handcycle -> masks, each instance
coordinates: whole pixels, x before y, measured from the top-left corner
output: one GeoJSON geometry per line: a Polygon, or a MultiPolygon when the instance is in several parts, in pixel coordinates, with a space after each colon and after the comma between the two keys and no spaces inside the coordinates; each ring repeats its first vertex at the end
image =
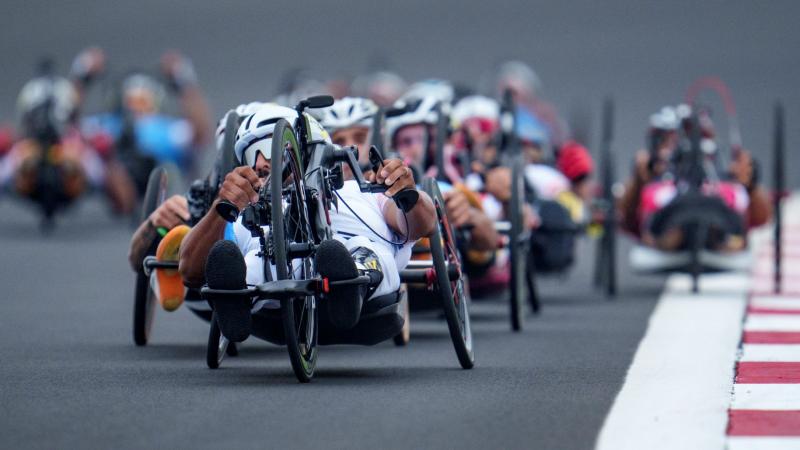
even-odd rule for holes
{"type": "MultiPolygon", "coordinates": [[[[562,273],[574,264],[574,241],[577,236],[588,234],[592,235],[601,230],[601,238],[597,240],[597,246],[595,268],[595,284],[604,286],[607,296],[613,296],[616,290],[615,253],[615,214],[612,190],[613,169],[606,155],[611,153],[611,141],[613,125],[612,117],[613,109],[610,100],[605,103],[603,115],[602,176],[604,189],[601,196],[594,198],[588,207],[591,220],[585,223],[575,223],[564,206],[553,200],[545,201],[539,198],[533,187],[528,185],[522,174],[514,175],[512,167],[512,196],[517,191],[521,202],[538,211],[540,216],[550,218],[537,228],[529,231],[520,228],[527,238],[519,244],[523,247],[521,257],[525,258],[526,267],[524,272],[531,306],[535,313],[539,310],[540,304],[536,281],[538,276],[553,273],[562,273]],[[554,258],[548,256],[548,245],[558,241],[563,245],[569,245],[570,249],[564,249],[564,254],[554,258]],[[518,188],[513,183],[520,183],[518,188]]],[[[513,131],[517,129],[516,107],[511,92],[506,90],[501,103],[501,127],[499,139],[502,152],[507,158],[512,158],[513,167],[524,166],[519,139],[513,131]]]]}
{"type": "MultiPolygon", "coordinates": [[[[241,118],[233,111],[229,111],[224,118],[225,125],[223,143],[213,169],[207,178],[195,180],[190,187],[187,197],[190,215],[188,225],[194,226],[208,211],[226,174],[238,164],[233,149],[236,134],[241,118]]],[[[156,258],[155,254],[162,237],[168,230],[161,229],[146,253],[141,268],[137,270],[134,299],[133,334],[135,345],[144,346],[149,342],[156,306],[155,294],[152,289],[152,278],[155,270],[178,270],[178,261],[161,261],[156,258]]],[[[140,223],[144,222],[169,196],[179,193],[181,188],[180,175],[177,169],[171,165],[158,165],[149,175],[143,199],[140,223]]],[[[186,302],[192,312],[205,321],[211,321],[211,309],[195,289],[189,289],[185,297],[186,302]]],[[[235,346],[226,347],[226,342],[220,348],[219,354],[211,355],[210,360],[221,360],[227,348],[228,354],[236,354],[235,346]]]]}
{"type": "MultiPolygon", "coordinates": [[[[701,190],[701,186],[717,183],[723,179],[718,173],[726,157],[736,157],[743,149],[735,104],[730,91],[723,81],[715,77],[704,77],[695,81],[687,90],[686,99],[694,113],[690,120],[693,131],[684,136],[683,146],[677,154],[683,159],[673,164],[678,180],[689,186],[659,215],[654,217],[654,222],[666,222],[663,227],[678,224],[689,230],[687,245],[683,249],[671,252],[658,250],[641,244],[634,246],[629,256],[632,269],[644,273],[688,273],[691,277],[691,291],[699,292],[699,276],[704,273],[731,271],[742,271],[750,269],[752,260],[749,250],[722,253],[706,247],[704,240],[710,229],[741,221],[741,217],[731,217],[727,208],[717,199],[708,198],[701,190]],[[712,165],[705,161],[705,153],[701,146],[699,133],[700,127],[696,113],[698,99],[703,91],[709,91],[717,95],[722,102],[727,119],[729,155],[722,154],[717,150],[712,165]]],[[[774,289],[776,293],[781,290],[782,268],[782,253],[781,249],[782,233],[781,213],[782,201],[785,197],[784,168],[785,157],[784,153],[785,131],[783,107],[777,103],[774,110],[773,153],[774,173],[773,207],[775,212],[774,244],[774,289]]],[[[754,179],[758,179],[759,165],[754,165],[754,179]]]]}
{"type": "Polygon", "coordinates": [[[645,273],[665,273],[676,272],[687,273],[692,277],[691,290],[695,293],[699,291],[699,278],[702,273],[748,270],[752,261],[748,249],[722,253],[711,247],[709,243],[720,230],[735,229],[737,234],[744,234],[746,230],[744,219],[720,198],[708,191],[715,191],[721,180],[713,163],[709,161],[709,156],[701,147],[700,123],[697,115],[694,111],[688,119],[690,129],[685,132],[682,140],[673,156],[667,177],[674,180],[675,197],[660,210],[653,213],[649,226],[651,230],[682,229],[686,240],[679,250],[665,251],[642,244],[635,245],[630,254],[630,262],[634,270],[645,273]]]}
{"type": "MultiPolygon", "coordinates": [[[[509,253],[511,278],[508,288],[509,310],[512,329],[517,330],[521,329],[524,314],[523,310],[526,297],[531,300],[532,309],[538,310],[538,303],[529,296],[531,279],[527,276],[526,259],[523,252],[530,235],[524,228],[523,212],[525,193],[522,181],[521,164],[517,164],[514,158],[509,157],[507,162],[512,171],[512,195],[506,206],[507,219],[495,223],[496,230],[503,236],[498,245],[498,251],[507,247],[509,253]]],[[[426,152],[426,165],[435,165],[437,169],[435,183],[453,184],[445,174],[445,147],[451,132],[449,110],[447,103],[439,102],[433,109],[436,118],[434,140],[428,144],[433,150],[432,156],[426,152]]],[[[468,248],[466,244],[470,241],[471,229],[467,228],[451,230],[458,247],[462,255],[467,253],[468,248]]],[[[425,259],[429,259],[427,246],[419,245],[415,252],[425,259]]],[[[404,114],[403,108],[390,112],[394,114],[404,114]]],[[[470,164],[462,164],[462,168],[469,168],[470,164]]]]}
{"type": "MultiPolygon", "coordinates": [[[[271,152],[272,175],[259,192],[259,201],[240,212],[231,204],[220,201],[217,212],[231,222],[241,215],[243,224],[260,241],[265,283],[240,289],[213,289],[206,285],[201,290],[201,295],[212,303],[235,299],[255,301],[270,300],[279,302],[280,308],[263,308],[252,315],[253,335],[273,343],[286,346],[294,373],[300,382],[312,380],[317,362],[319,346],[340,343],[370,345],[392,338],[402,330],[403,317],[399,310],[399,294],[395,293],[368,300],[364,305],[359,323],[351,330],[336,330],[326,319],[324,309],[319,310],[317,305],[326,300],[326,294],[338,285],[367,284],[370,277],[360,276],[350,280],[329,281],[318,274],[313,261],[316,250],[323,241],[333,238],[328,212],[334,200],[334,191],[343,181],[340,163],[348,164],[362,192],[381,193],[387,187],[366,182],[351,147],[343,149],[324,142],[312,141],[305,109],[330,106],[334,100],[329,96],[317,96],[303,100],[296,107],[298,118],[293,125],[283,119],[277,121],[273,132],[271,152]],[[275,267],[276,279],[272,279],[271,265],[275,267]]],[[[432,240],[441,246],[431,267],[407,268],[401,272],[401,281],[414,281],[435,284],[441,293],[442,304],[453,343],[461,366],[470,369],[474,361],[467,303],[454,294],[461,276],[460,266],[448,243],[452,241],[443,210],[443,204],[438,196],[437,216],[439,224],[432,240]]],[[[393,197],[404,212],[414,205],[417,192],[412,190],[399,193],[393,197]]],[[[212,318],[211,329],[218,326],[212,318]]]]}

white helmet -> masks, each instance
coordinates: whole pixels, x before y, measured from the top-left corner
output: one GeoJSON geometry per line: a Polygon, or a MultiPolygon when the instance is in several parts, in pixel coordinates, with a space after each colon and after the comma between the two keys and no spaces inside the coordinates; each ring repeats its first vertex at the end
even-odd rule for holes
{"type": "Polygon", "coordinates": [[[671,131],[676,130],[680,123],[680,119],[677,109],[670,106],[664,106],[661,110],[651,115],[649,122],[651,128],[660,130],[671,131]]]}
{"type": "MultiPolygon", "coordinates": [[[[263,102],[250,102],[252,103],[239,104],[234,110],[239,117],[245,117],[255,113],[258,109],[267,104],[263,102]]],[[[224,138],[226,113],[218,121],[215,135],[217,150],[221,148],[224,138]]]]}
{"type": "Polygon", "coordinates": [[[495,122],[499,122],[500,116],[500,109],[497,101],[485,96],[476,95],[463,98],[454,106],[451,116],[451,121],[455,129],[459,128],[466,120],[475,118],[482,119],[487,119],[495,122]]]}
{"type": "Polygon", "coordinates": [[[339,130],[358,126],[371,128],[374,116],[378,113],[378,106],[370,99],[358,97],[345,97],[336,101],[332,106],[316,111],[314,115],[318,118],[323,127],[331,133],[333,133],[339,130]]]}
{"type": "Polygon", "coordinates": [[[122,82],[121,87],[121,99],[125,107],[130,107],[128,100],[138,98],[147,98],[153,111],[157,111],[161,110],[167,95],[164,85],[151,75],[143,73],[135,72],[125,77],[122,82]]]}
{"type": "Polygon", "coordinates": [[[351,89],[353,95],[369,98],[382,106],[389,106],[399,99],[406,90],[407,86],[403,78],[393,72],[385,71],[379,71],[356,77],[352,84],[351,89]]]}
{"type": "Polygon", "coordinates": [[[410,101],[414,99],[432,98],[436,101],[448,105],[452,104],[455,97],[455,90],[453,86],[449,81],[438,79],[429,79],[417,82],[411,85],[407,92],[400,99],[410,101]]]}
{"type": "Polygon", "coordinates": [[[387,112],[385,124],[386,128],[386,136],[390,149],[393,145],[394,136],[398,130],[406,126],[420,124],[435,125],[438,119],[437,106],[439,102],[434,96],[417,99],[402,99],[395,103],[394,107],[387,112]]]}
{"type": "MultiPolygon", "coordinates": [[[[238,160],[245,164],[253,166],[259,153],[267,159],[271,159],[271,146],[273,133],[276,121],[284,119],[294,126],[299,114],[293,109],[273,104],[267,103],[258,108],[256,112],[246,117],[240,126],[236,136],[235,153],[238,160]]],[[[325,142],[331,143],[329,135],[316,119],[304,112],[309,136],[309,143],[325,142]]]]}
{"type": "Polygon", "coordinates": [[[60,131],[74,118],[77,108],[78,95],[72,83],[65,78],[55,77],[40,77],[27,82],[23,87],[18,97],[17,104],[17,111],[23,126],[28,133],[35,132],[31,127],[35,128],[47,125],[43,123],[34,123],[46,119],[60,131]],[[46,113],[46,117],[32,117],[37,110],[46,113]]]}
{"type": "Polygon", "coordinates": [[[496,80],[498,89],[502,90],[508,87],[521,91],[530,96],[537,96],[542,89],[542,84],[540,79],[534,70],[524,62],[512,60],[504,63],[499,67],[496,80]]]}

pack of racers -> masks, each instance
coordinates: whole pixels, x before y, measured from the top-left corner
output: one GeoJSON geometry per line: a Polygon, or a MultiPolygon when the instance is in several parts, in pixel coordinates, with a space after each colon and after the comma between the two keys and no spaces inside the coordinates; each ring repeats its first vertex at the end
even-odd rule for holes
{"type": "Polygon", "coordinates": [[[3,129],[3,150],[0,165],[0,185],[41,203],[43,198],[55,198],[59,207],[70,203],[88,189],[105,191],[115,213],[126,215],[133,213],[150,170],[158,163],[171,162],[184,171],[189,169],[208,137],[209,111],[196,79],[191,61],[177,52],[167,52],[162,56],[159,77],[142,72],[131,72],[122,78],[107,112],[89,115],[85,113],[88,91],[106,71],[106,57],[101,49],[93,47],[80,52],[73,61],[68,78],[55,75],[51,63],[21,89],[17,104],[19,126],[16,133],[3,129]],[[46,189],[48,196],[36,187],[41,178],[41,161],[53,162],[59,183],[46,189]],[[181,105],[183,119],[161,113],[167,90],[175,92],[181,105]]]}
{"type": "MultiPolygon", "coordinates": [[[[389,197],[403,188],[414,188],[423,176],[437,176],[452,226],[469,232],[463,247],[464,264],[473,288],[508,283],[494,222],[505,218],[511,188],[510,169],[503,163],[501,101],[481,95],[459,96],[452,84],[439,80],[428,80],[408,86],[394,73],[380,71],[356,78],[348,90],[301,76],[275,101],[289,106],[301,97],[322,92],[335,92],[340,99],[332,106],[307,117],[319,141],[358,148],[358,158],[367,179],[390,186],[386,194],[361,194],[345,167],[346,183],[336,194],[347,207],[330,211],[336,238],[324,244],[317,263],[320,272],[336,280],[367,273],[372,281],[367,287],[333,292],[328,313],[336,327],[352,328],[365,301],[399,288],[399,272],[411,257],[413,243],[429,234],[434,215],[430,200],[425,194],[404,218],[389,197]],[[387,158],[377,173],[371,173],[367,153],[379,107],[388,109],[385,134],[387,158]],[[450,117],[441,166],[437,165],[435,142],[440,113],[450,117]],[[342,97],[349,90],[364,97],[342,97]]],[[[113,111],[81,118],[82,103],[88,89],[105,70],[105,54],[94,47],[79,54],[72,66],[71,80],[50,75],[35,78],[23,88],[18,103],[21,126],[0,163],[0,182],[28,196],[33,190],[28,172],[44,150],[36,148],[36,139],[49,133],[59,146],[66,176],[64,188],[69,197],[77,197],[88,185],[105,189],[118,212],[128,213],[135,207],[136,187],[145,177],[129,164],[126,168],[114,155],[127,145],[151,160],[146,169],[167,161],[188,170],[208,137],[209,113],[189,60],[176,53],[164,54],[161,67],[166,83],[149,74],[135,71],[122,79],[113,111]],[[162,115],[167,88],[179,95],[183,120],[162,115]]],[[[542,85],[533,69],[514,60],[501,66],[496,78],[498,92],[510,92],[515,104],[514,134],[525,166],[523,175],[534,200],[524,206],[525,225],[533,231],[586,225],[591,220],[594,162],[585,146],[569,138],[568,129],[553,107],[538,97],[542,85]]],[[[174,195],[161,204],[134,232],[128,259],[133,269],[139,268],[146,251],[162,233],[159,256],[180,261],[180,272],[158,279],[159,298],[164,309],[175,310],[182,302],[184,285],[197,287],[205,283],[207,265],[242,267],[247,285],[265,281],[257,243],[240,221],[228,225],[212,209],[190,229],[190,199],[174,195]],[[215,245],[220,239],[229,245],[215,245]]],[[[676,190],[669,176],[682,128],[687,126],[688,106],[664,107],[650,118],[648,149],[637,152],[633,174],[620,201],[622,226],[647,244],[666,251],[680,249],[686,239],[680,229],[653,229],[653,216],[668,205],[676,190]]],[[[271,128],[277,118],[296,119],[298,113],[277,103],[255,102],[238,106],[237,113],[244,118],[236,136],[235,154],[242,165],[226,175],[215,201],[227,200],[241,209],[255,199],[270,170],[271,128]]],[[[713,191],[751,228],[770,220],[770,202],[758,181],[749,151],[737,152],[727,169],[731,176],[713,191]]],[[[251,333],[251,316],[263,308],[276,308],[274,302],[250,303],[215,305],[223,334],[234,342],[243,340],[251,333]]],[[[737,251],[744,247],[746,229],[731,229],[715,245],[717,250],[737,251]]],[[[714,132],[709,115],[700,115],[705,146],[714,145],[714,132]]],[[[554,237],[545,235],[531,251],[547,253],[554,237]]],[[[573,259],[557,254],[552,263],[556,269],[569,264],[573,259]]],[[[215,136],[219,151],[223,130],[221,121],[215,136]]],[[[4,143],[13,134],[5,130],[4,143]]]]}

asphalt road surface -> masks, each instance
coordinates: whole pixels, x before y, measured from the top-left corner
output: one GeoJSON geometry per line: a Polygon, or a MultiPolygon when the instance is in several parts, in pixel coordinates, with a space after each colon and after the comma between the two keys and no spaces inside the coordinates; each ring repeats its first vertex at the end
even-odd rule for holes
{"type": "MultiPolygon", "coordinates": [[[[136,349],[131,338],[133,275],[125,261],[131,230],[127,221],[110,218],[100,200],[87,200],[61,219],[53,235],[42,237],[33,212],[4,196],[0,202],[0,448],[280,447],[371,448],[590,448],[617,392],[660,289],[661,279],[633,277],[621,270],[621,297],[607,302],[589,283],[593,253],[590,245],[582,245],[578,267],[569,276],[541,283],[545,311],[518,334],[510,333],[502,297],[473,305],[477,366],[469,372],[459,369],[444,323],[433,317],[414,317],[410,347],[323,347],[316,380],[307,386],[296,383],[284,349],[259,342],[245,342],[238,358],[227,358],[218,372],[206,369],[204,359],[207,326],[185,310],[158,314],[151,346],[136,349]]],[[[164,48],[179,48],[192,57],[215,113],[220,114],[239,102],[272,97],[278,79],[286,69],[302,65],[320,71],[321,77],[351,75],[363,70],[376,54],[409,79],[436,76],[477,84],[497,61],[517,57],[534,65],[545,83],[545,94],[568,114],[577,107],[592,111],[595,137],[601,98],[613,94],[617,104],[616,145],[619,176],[629,169],[628,157],[641,143],[648,115],[663,104],[679,102],[687,85],[698,76],[716,73],[729,82],[738,102],[745,143],[768,165],[772,102],[780,98],[787,106],[789,144],[800,140],[800,127],[790,125],[800,114],[797,2],[663,2],[652,4],[622,2],[534,3],[529,1],[489,2],[385,2],[348,1],[311,3],[152,1],[133,2],[6,2],[0,22],[0,119],[12,120],[15,96],[42,55],[55,55],[65,70],[75,52],[92,43],[106,48],[114,71],[153,65],[164,48]]],[[[790,154],[788,167],[797,167],[799,157],[790,154]]]]}
{"type": "Polygon", "coordinates": [[[373,347],[322,347],[315,381],[304,386],[296,382],[285,349],[251,338],[242,345],[239,358],[226,358],[220,370],[207,370],[204,360],[208,326],[184,308],[172,314],[158,311],[151,345],[140,349],[132,344],[131,327],[134,276],[125,261],[130,230],[125,224],[109,217],[100,201],[86,201],[61,220],[52,236],[41,236],[31,210],[6,200],[0,204],[0,261],[3,268],[2,317],[0,357],[0,446],[34,448],[234,448],[590,448],[621,383],[662,283],[657,279],[624,277],[621,298],[608,302],[589,285],[592,250],[582,250],[580,267],[567,278],[543,281],[544,313],[528,318],[524,332],[511,333],[504,296],[475,303],[473,313],[476,365],[472,371],[460,370],[444,322],[433,316],[412,317],[412,341],[406,349],[386,343],[373,347]]]}

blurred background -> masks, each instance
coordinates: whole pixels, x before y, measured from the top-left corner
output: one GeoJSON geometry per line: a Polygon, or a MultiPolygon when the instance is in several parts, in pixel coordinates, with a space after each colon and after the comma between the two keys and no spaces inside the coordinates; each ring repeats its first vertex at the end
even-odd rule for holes
{"type": "MultiPolygon", "coordinates": [[[[316,384],[299,387],[292,378],[284,349],[250,340],[230,370],[210,371],[203,364],[209,327],[183,308],[175,314],[158,313],[152,343],[143,349],[130,342],[135,274],[127,263],[133,221],[112,216],[97,198],[72,207],[51,235],[39,232],[35,208],[25,208],[5,193],[0,198],[0,304],[3,308],[0,323],[0,402],[7,411],[0,420],[0,448],[49,448],[252,447],[397,448],[590,448],[621,384],[662,287],[664,277],[635,277],[627,267],[628,240],[620,239],[620,295],[611,302],[592,283],[593,241],[582,239],[569,279],[560,274],[543,280],[544,312],[518,333],[509,333],[506,301],[476,303],[472,313],[478,362],[473,371],[457,370],[446,328],[438,318],[414,319],[412,344],[401,350],[387,344],[375,351],[345,346],[325,348],[316,384]]],[[[445,78],[493,96],[492,76],[503,61],[518,59],[530,65],[542,81],[541,97],[553,104],[568,122],[582,116],[590,150],[598,156],[603,98],[612,97],[616,106],[614,141],[617,181],[629,177],[634,152],[644,146],[650,116],[664,105],[682,103],[687,87],[700,76],[718,76],[728,84],[736,101],[744,145],[761,161],[763,178],[771,180],[774,102],[786,105],[788,187],[800,188],[798,145],[800,141],[800,30],[800,3],[795,0],[748,1],[696,0],[651,1],[415,0],[381,1],[105,0],[4,0],[0,18],[0,125],[15,123],[16,97],[43,58],[54,58],[57,74],[66,76],[77,53],[92,45],[105,50],[107,75],[88,95],[86,113],[107,111],[115,79],[134,69],[156,70],[162,53],[173,48],[191,59],[214,120],[239,103],[275,98],[288,72],[303,67],[319,80],[351,80],[360,74],[379,69],[393,70],[409,83],[428,78],[445,78]]],[[[718,134],[727,138],[727,126],[720,101],[712,97],[718,134]]],[[[211,163],[211,141],[194,175],[205,175],[211,163]]],[[[180,110],[174,99],[166,109],[180,110]]]]}
{"type": "MultiPolygon", "coordinates": [[[[602,98],[612,95],[616,103],[615,149],[618,153],[617,178],[628,174],[632,152],[643,145],[648,116],[663,105],[681,102],[688,85],[699,76],[717,75],[729,84],[737,103],[744,144],[765,164],[771,163],[772,105],[779,99],[787,106],[789,167],[797,167],[800,159],[791,148],[800,138],[800,127],[794,126],[800,114],[800,56],[800,35],[796,25],[800,4],[792,1],[693,1],[649,2],[613,1],[535,2],[527,0],[490,2],[445,0],[434,2],[414,0],[383,2],[348,0],[329,2],[197,1],[193,0],[118,2],[73,1],[67,2],[6,1],[0,24],[0,53],[4,62],[0,77],[0,122],[14,120],[14,102],[21,86],[34,75],[35,64],[44,56],[54,57],[58,72],[66,75],[72,58],[84,47],[96,44],[106,51],[109,72],[118,74],[134,68],[154,68],[163,51],[176,48],[192,59],[215,118],[240,102],[273,99],[287,70],[301,67],[309,69],[321,79],[349,79],[372,68],[389,68],[410,81],[441,76],[485,91],[490,73],[505,59],[519,59],[531,65],[544,83],[542,94],[568,119],[579,111],[591,112],[591,145],[597,146],[602,98]]],[[[800,186],[796,177],[789,177],[790,186],[800,186]]],[[[721,118],[717,125],[724,134],[725,123],[721,118]]]]}

